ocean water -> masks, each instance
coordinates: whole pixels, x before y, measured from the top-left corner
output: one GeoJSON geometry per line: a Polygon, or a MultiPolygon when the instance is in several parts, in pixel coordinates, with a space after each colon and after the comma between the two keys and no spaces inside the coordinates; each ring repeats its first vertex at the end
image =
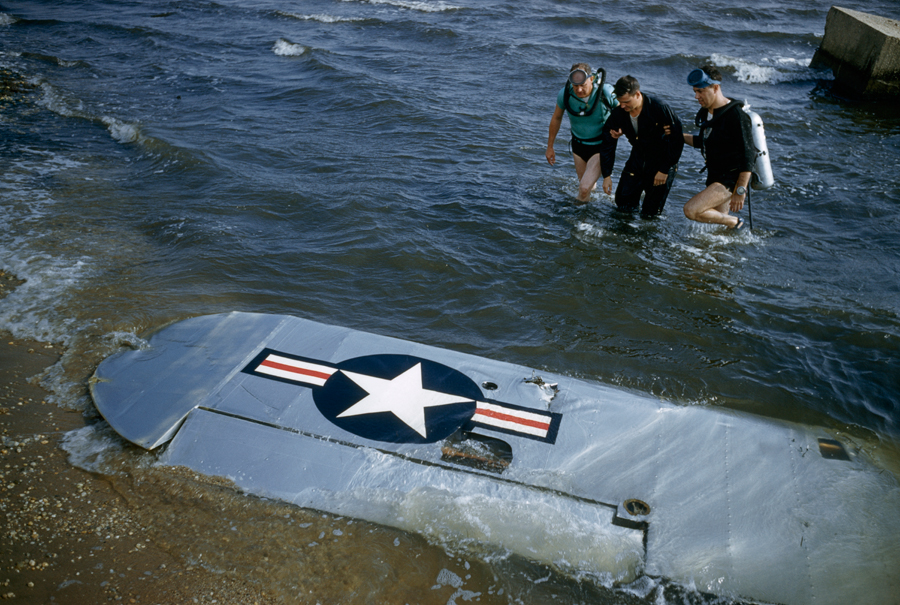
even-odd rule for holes
{"type": "MultiPolygon", "coordinates": [[[[762,1],[745,8],[719,0],[655,2],[494,0],[1,1],[0,6],[0,267],[27,281],[0,303],[0,327],[16,335],[63,343],[67,353],[41,378],[59,406],[93,412],[85,381],[102,358],[151,329],[181,318],[234,310],[290,314],[627,387],[687,406],[714,406],[823,426],[857,441],[892,469],[900,466],[900,369],[900,107],[839,99],[830,93],[831,73],[807,67],[823,36],[828,4],[809,0],[762,1]],[[663,217],[652,221],[621,214],[598,192],[587,207],[573,204],[577,186],[564,135],[557,140],[557,167],[543,160],[549,119],[571,63],[585,60],[613,78],[630,73],[691,125],[697,107],[684,76],[707,61],[724,68],[726,95],[747,100],[764,121],[777,184],[750,199],[751,232],[736,236],[685,220],[680,207],[703,185],[700,155],[687,148],[663,217]]],[[[661,602],[694,597],[694,587],[671,587],[647,578],[625,588],[498,553],[374,526],[332,547],[347,558],[375,548],[387,568],[403,569],[420,602],[448,602],[439,585],[483,602],[661,602]]],[[[77,459],[113,477],[120,467],[146,468],[145,457],[100,431],[77,459]],[[112,452],[98,461],[97,444],[112,452]]],[[[841,6],[898,19],[900,7],[894,0],[842,2],[841,6]]],[[[250,563],[233,571],[272,584],[289,600],[299,593],[290,578],[259,578],[250,563]]],[[[256,518],[229,495],[218,494],[242,525],[256,518]]],[[[246,556],[199,531],[232,564],[246,556]]],[[[349,521],[309,515],[331,532],[349,521]]],[[[182,514],[191,516],[193,484],[186,480],[182,514]]],[[[386,572],[371,599],[389,602],[386,572]]],[[[149,514],[166,515],[148,492],[149,514]]],[[[337,589],[322,581],[318,596],[337,589]]]]}

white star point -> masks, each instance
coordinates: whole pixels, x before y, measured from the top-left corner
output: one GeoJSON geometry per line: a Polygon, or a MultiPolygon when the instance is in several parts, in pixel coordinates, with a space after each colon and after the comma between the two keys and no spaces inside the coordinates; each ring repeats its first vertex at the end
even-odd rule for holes
{"type": "Polygon", "coordinates": [[[390,380],[342,370],[340,371],[369,394],[336,417],[355,416],[383,412],[391,413],[423,437],[428,437],[425,422],[425,408],[468,402],[474,400],[464,397],[451,395],[423,388],[421,362],[390,380]]]}

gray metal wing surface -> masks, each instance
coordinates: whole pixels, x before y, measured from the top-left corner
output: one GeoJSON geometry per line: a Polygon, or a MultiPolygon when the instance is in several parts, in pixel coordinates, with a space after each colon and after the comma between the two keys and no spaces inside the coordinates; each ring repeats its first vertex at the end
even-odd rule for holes
{"type": "Polygon", "coordinates": [[[662,576],[720,595],[790,604],[862,602],[898,603],[900,579],[900,491],[896,479],[822,430],[701,406],[679,406],[624,390],[451,351],[288,316],[234,313],[193,318],[166,327],[151,336],[148,349],[123,351],[101,362],[92,381],[92,395],[99,411],[119,435],[149,450],[168,442],[160,462],[230,479],[247,492],[447,539],[476,539],[552,565],[590,572],[612,582],[627,582],[642,574],[662,576]]]}

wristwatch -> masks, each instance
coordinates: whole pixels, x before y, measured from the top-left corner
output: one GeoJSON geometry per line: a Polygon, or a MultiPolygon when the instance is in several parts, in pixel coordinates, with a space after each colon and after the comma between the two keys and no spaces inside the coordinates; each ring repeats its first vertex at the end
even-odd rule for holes
{"type": "Polygon", "coordinates": [[[742,186],[738,186],[733,192],[737,195],[745,196],[747,192],[746,188],[742,186]]]}

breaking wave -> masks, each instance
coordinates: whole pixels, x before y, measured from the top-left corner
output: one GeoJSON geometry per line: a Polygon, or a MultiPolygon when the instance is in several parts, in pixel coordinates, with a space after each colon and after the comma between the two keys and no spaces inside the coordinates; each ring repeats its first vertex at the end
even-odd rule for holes
{"type": "Polygon", "coordinates": [[[366,19],[362,17],[346,17],[323,14],[316,14],[306,15],[283,11],[279,11],[276,13],[282,16],[305,21],[314,21],[324,23],[333,23],[348,22],[365,21],[366,19]]]}
{"type": "Polygon", "coordinates": [[[376,5],[388,5],[410,10],[414,10],[424,12],[440,12],[456,10],[460,10],[462,7],[448,4],[440,1],[436,2],[432,2],[405,0],[341,0],[347,2],[355,2],[360,1],[376,5]]]}
{"type": "Polygon", "coordinates": [[[133,143],[142,139],[138,124],[129,123],[110,116],[96,116],[91,114],[80,100],[69,99],[62,93],[48,83],[44,82],[40,85],[43,95],[38,103],[47,109],[64,117],[72,117],[98,121],[105,125],[113,139],[122,143],[133,143]]]}
{"type": "Polygon", "coordinates": [[[738,81],[751,84],[775,84],[787,82],[800,82],[821,79],[826,76],[828,70],[823,71],[809,67],[811,57],[790,57],[776,56],[755,61],[721,54],[712,54],[710,59],[713,64],[723,68],[729,68],[734,71],[734,76],[738,81]]]}
{"type": "Polygon", "coordinates": [[[275,42],[272,49],[275,54],[281,56],[300,56],[306,52],[307,48],[303,45],[290,42],[282,38],[275,42]]]}

